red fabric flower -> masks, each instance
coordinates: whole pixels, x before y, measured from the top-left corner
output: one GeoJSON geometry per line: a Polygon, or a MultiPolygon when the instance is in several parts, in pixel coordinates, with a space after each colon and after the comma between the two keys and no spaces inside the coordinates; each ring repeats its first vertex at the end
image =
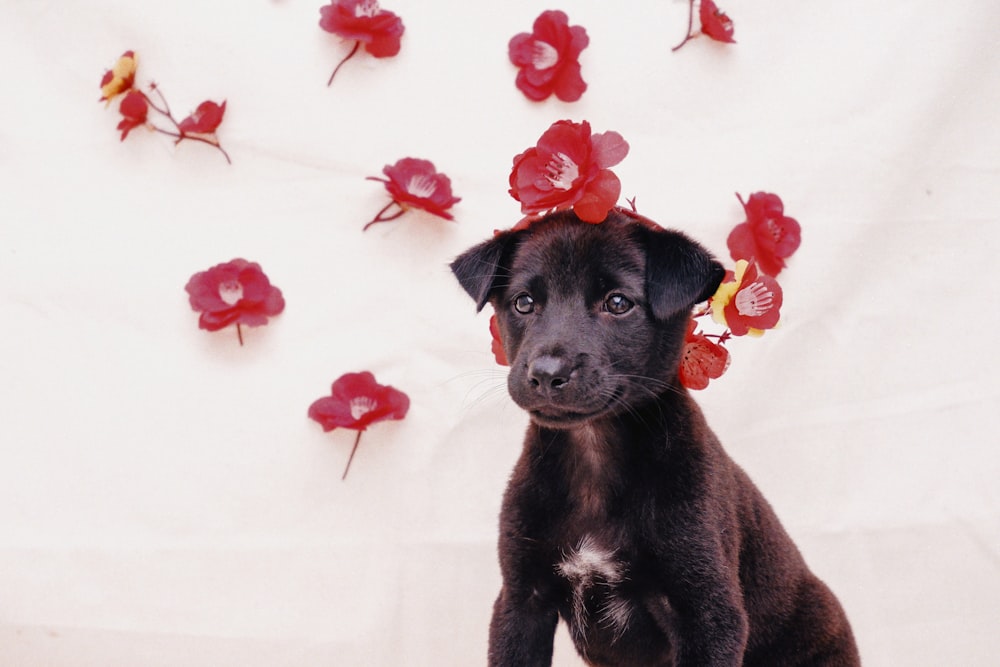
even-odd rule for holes
{"type": "Polygon", "coordinates": [[[355,45],[351,52],[338,64],[330,78],[329,84],[341,66],[355,54],[362,44],[371,55],[377,58],[394,57],[400,50],[401,46],[400,39],[405,29],[400,18],[392,12],[381,9],[377,0],[334,0],[328,5],[320,8],[321,17],[319,24],[322,29],[346,39],[355,40],[355,45]]]}
{"type": "Polygon", "coordinates": [[[135,53],[130,50],[123,53],[110,70],[106,71],[101,80],[100,85],[102,94],[99,100],[109,103],[116,96],[132,89],[134,82],[137,66],[135,53]]]}
{"type": "Polygon", "coordinates": [[[122,100],[119,109],[123,117],[116,128],[122,131],[120,140],[124,141],[132,129],[146,124],[148,112],[148,104],[145,95],[139,92],[133,90],[128,92],[122,100]]]}
{"type": "Polygon", "coordinates": [[[257,326],[267,324],[268,318],[279,314],[284,310],[285,302],[280,290],[272,285],[258,264],[238,258],[192,275],[186,287],[192,309],[200,312],[199,327],[209,331],[217,331],[235,323],[241,344],[242,336],[240,325],[257,326]]]}
{"type": "Polygon", "coordinates": [[[206,101],[201,103],[193,113],[179,123],[179,129],[181,133],[209,134],[214,133],[222,121],[226,107],[226,100],[220,105],[212,101],[206,101]]]}
{"type": "Polygon", "coordinates": [[[732,20],[723,12],[719,10],[713,0],[700,0],[699,16],[702,32],[713,40],[728,43],[736,43],[733,37],[734,29],[732,20]]]}
{"type": "Polygon", "coordinates": [[[338,428],[346,428],[358,431],[354,445],[342,478],[346,476],[360,440],[361,433],[374,423],[385,420],[399,420],[404,418],[408,411],[410,402],[406,394],[392,387],[378,384],[372,373],[364,372],[344,374],[333,383],[330,396],[323,397],[313,402],[308,409],[308,416],[320,424],[325,432],[338,428]]]}
{"type": "Polygon", "coordinates": [[[398,160],[394,165],[386,165],[382,172],[389,178],[366,177],[370,180],[382,182],[393,200],[376,215],[374,219],[365,225],[364,230],[373,224],[397,218],[411,208],[417,208],[450,221],[454,217],[448,210],[462,199],[452,196],[450,179],[444,174],[437,172],[433,163],[427,160],[409,157],[398,160]],[[395,204],[401,210],[388,216],[383,215],[395,204]]]}
{"type": "Polygon", "coordinates": [[[728,326],[734,336],[740,336],[748,334],[761,335],[764,330],[775,328],[779,320],[783,296],[781,287],[773,277],[759,272],[756,263],[740,260],[736,264],[735,273],[727,275],[710,302],[714,320],[728,326]]]}
{"type": "Polygon", "coordinates": [[[583,80],[578,59],[581,52],[589,43],[588,35],[582,26],[569,26],[567,15],[563,11],[549,10],[539,15],[533,25],[533,32],[516,34],[509,42],[509,58],[519,69],[515,84],[527,98],[540,102],[554,93],[558,99],[567,102],[578,101],[588,86],[583,80]]]}
{"type": "Polygon", "coordinates": [[[730,361],[729,351],[721,345],[712,341],[704,334],[695,332],[697,325],[696,321],[692,318],[689,323],[681,358],[679,369],[679,375],[682,385],[690,389],[700,390],[708,386],[710,380],[719,378],[728,368],[730,361]]]}
{"type": "Polygon", "coordinates": [[[528,149],[514,158],[512,171],[509,178],[511,196],[521,203],[521,211],[530,216],[553,210],[572,209],[581,220],[593,223],[602,222],[619,197],[621,188],[619,178],[608,168],[617,164],[628,154],[629,146],[621,135],[613,131],[592,135],[589,122],[575,123],[566,119],[555,123],[542,135],[536,146],[528,149]]]}
{"type": "Polygon", "coordinates": [[[783,202],[776,194],[761,192],[750,194],[749,200],[745,202],[737,195],[744,208],[747,219],[733,229],[726,241],[731,255],[734,260],[755,258],[762,272],[776,277],[785,266],[785,259],[791,256],[799,247],[801,240],[800,224],[794,219],[783,214],[783,202]]]}
{"type": "Polygon", "coordinates": [[[509,366],[500,336],[497,318],[494,313],[489,320],[489,327],[492,338],[491,350],[494,355],[496,363],[503,366],[509,366]]]}

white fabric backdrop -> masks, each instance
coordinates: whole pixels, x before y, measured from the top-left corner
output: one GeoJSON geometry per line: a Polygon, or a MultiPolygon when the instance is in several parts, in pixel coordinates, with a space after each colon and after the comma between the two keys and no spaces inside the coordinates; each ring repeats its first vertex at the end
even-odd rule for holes
{"type": "MultiPolygon", "coordinates": [[[[726,47],[701,38],[672,54],[686,27],[686,3],[679,0],[551,5],[521,0],[482,5],[434,0],[385,0],[407,25],[400,55],[383,61],[359,54],[327,89],[325,79],[348,47],[317,27],[320,0],[175,2],[1,0],[0,40],[5,96],[0,122],[0,663],[25,666],[144,665],[484,665],[488,618],[500,580],[494,552],[496,513],[526,419],[503,392],[503,370],[492,363],[485,313],[478,316],[445,267],[452,256],[520,218],[506,187],[511,159],[562,117],[622,133],[632,150],[615,171],[646,216],[688,232],[725,257],[727,232],[744,218],[733,192],[773,191],[803,226],[803,243],[783,277],[783,326],[760,340],[734,340],[731,371],[698,396],[722,441],[769,497],[810,562],[843,599],[868,665],[995,665],[1000,648],[1000,519],[996,264],[1000,243],[1000,5],[992,0],[830,0],[721,3],[735,22],[738,44],[726,47]],[[140,54],[139,82],[157,81],[182,115],[204,99],[229,100],[219,137],[233,158],[139,130],[120,144],[117,108],[97,104],[99,78],[126,48],[140,54]],[[506,42],[547,8],[562,8],[592,39],[580,58],[589,89],[577,104],[528,102],[515,88],[506,42]],[[183,289],[190,275],[236,256],[259,262],[287,299],[287,310],[238,344],[232,331],[200,331],[183,289]],[[339,480],[354,432],[323,433],[305,411],[344,372],[364,369],[410,394],[410,415],[368,430],[346,483],[339,480]],[[361,234],[361,226],[388,200],[381,185],[363,179],[405,155],[430,159],[451,178],[459,203],[454,224],[417,212],[361,234]]],[[[580,665],[561,630],[555,664],[580,665]]]]}

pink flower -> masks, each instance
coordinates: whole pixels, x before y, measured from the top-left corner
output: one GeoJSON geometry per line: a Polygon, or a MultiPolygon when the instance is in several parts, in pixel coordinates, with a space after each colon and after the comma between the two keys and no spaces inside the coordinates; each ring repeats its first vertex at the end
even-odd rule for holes
{"type": "Polygon", "coordinates": [[[773,277],[759,272],[756,263],[741,259],[736,264],[735,273],[728,274],[710,301],[713,319],[717,322],[728,326],[733,336],[752,335],[761,335],[765,330],[774,328],[778,324],[783,296],[781,287],[773,277]]]}
{"type": "Polygon", "coordinates": [[[355,55],[362,44],[373,57],[380,58],[395,56],[401,49],[400,39],[404,31],[404,27],[400,18],[392,12],[381,9],[377,0],[333,0],[330,4],[320,8],[321,18],[319,24],[322,29],[346,39],[356,41],[353,49],[336,67],[328,82],[329,86],[337,72],[344,63],[355,55]]]}
{"type": "Polygon", "coordinates": [[[120,140],[124,141],[132,129],[146,124],[148,113],[148,104],[145,95],[140,92],[130,90],[125,96],[120,104],[119,109],[123,117],[116,128],[122,131],[120,140]]]}
{"type": "Polygon", "coordinates": [[[554,210],[572,209],[581,220],[593,223],[602,222],[619,198],[621,187],[619,179],[609,168],[619,163],[628,154],[629,146],[621,135],[613,131],[592,135],[589,122],[575,123],[566,119],[555,123],[542,135],[536,146],[528,149],[515,157],[509,179],[511,196],[521,203],[521,212],[531,216],[554,210]]]}
{"type": "Polygon", "coordinates": [[[365,225],[364,230],[373,224],[397,218],[411,208],[420,209],[439,217],[449,220],[453,220],[453,215],[447,210],[462,199],[452,196],[450,180],[445,174],[437,172],[433,163],[427,160],[409,157],[398,160],[394,165],[386,165],[382,171],[388,178],[366,177],[370,180],[382,182],[393,200],[365,225]],[[400,210],[388,216],[383,215],[395,204],[400,210]]]}
{"type": "Polygon", "coordinates": [[[181,133],[209,134],[214,133],[222,121],[226,107],[225,101],[220,105],[212,101],[206,101],[201,103],[193,113],[179,123],[179,129],[181,133]]]}
{"type": "Polygon", "coordinates": [[[353,448],[342,478],[346,478],[351,463],[360,441],[361,433],[374,423],[386,420],[399,420],[404,418],[408,411],[410,402],[406,394],[392,387],[378,384],[372,373],[366,371],[358,373],[346,373],[333,383],[330,396],[323,397],[313,402],[308,409],[308,416],[321,425],[324,431],[328,432],[338,427],[356,430],[357,434],[353,448]]]}
{"type": "Polygon", "coordinates": [[[755,259],[762,271],[770,276],[777,276],[785,266],[785,259],[791,256],[799,247],[801,240],[800,224],[794,219],[784,215],[782,200],[775,194],[763,192],[750,194],[748,201],[744,202],[741,197],[737,196],[744,208],[747,220],[733,229],[726,241],[733,259],[755,259]]]}
{"type": "Polygon", "coordinates": [[[515,84],[527,98],[540,102],[554,93],[558,99],[567,102],[578,101],[587,87],[581,76],[581,69],[578,60],[581,52],[589,43],[588,35],[582,26],[569,26],[567,15],[563,11],[549,10],[539,15],[533,25],[533,32],[516,34],[509,42],[509,58],[519,69],[515,84]]]}
{"type": "Polygon", "coordinates": [[[240,325],[258,326],[267,324],[268,318],[279,314],[284,310],[285,302],[280,290],[272,285],[258,264],[239,258],[193,275],[185,287],[193,310],[200,312],[199,327],[208,331],[217,331],[235,323],[241,346],[243,343],[240,325]]]}
{"type": "MultiPolygon", "coordinates": [[[[679,369],[679,375],[682,385],[690,389],[700,390],[708,386],[710,380],[719,378],[728,368],[730,361],[730,356],[728,350],[720,344],[713,342],[704,334],[695,332],[697,325],[696,321],[692,318],[689,324],[682,353],[679,369]]],[[[720,343],[724,340],[724,336],[720,338],[720,343]]]]}

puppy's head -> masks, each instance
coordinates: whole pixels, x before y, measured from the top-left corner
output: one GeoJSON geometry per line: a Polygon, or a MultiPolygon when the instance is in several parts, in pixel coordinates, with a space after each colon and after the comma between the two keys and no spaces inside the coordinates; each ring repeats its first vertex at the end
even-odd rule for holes
{"type": "Polygon", "coordinates": [[[691,307],[713,294],[724,276],[724,269],[707,251],[681,233],[660,229],[613,210],[603,224],[584,224],[569,211],[553,214],[523,230],[504,232],[462,254],[450,265],[458,280],[481,309],[488,301],[495,309],[505,352],[511,366],[507,384],[512,398],[541,426],[567,428],[628,410],[677,388],[677,368],[691,307]]]}

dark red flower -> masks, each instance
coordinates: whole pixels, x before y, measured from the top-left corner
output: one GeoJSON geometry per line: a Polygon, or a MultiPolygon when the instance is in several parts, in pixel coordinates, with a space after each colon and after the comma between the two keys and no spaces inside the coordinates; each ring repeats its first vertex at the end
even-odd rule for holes
{"type": "Polygon", "coordinates": [[[119,110],[123,117],[117,126],[117,129],[121,130],[121,141],[124,141],[132,129],[146,124],[148,112],[148,104],[145,95],[138,91],[130,90],[125,96],[120,104],[119,110]]]}
{"type": "Polygon", "coordinates": [[[373,224],[397,218],[411,208],[417,208],[450,221],[454,217],[448,210],[462,199],[452,196],[450,179],[444,174],[437,172],[433,163],[427,160],[408,157],[399,160],[393,165],[386,165],[382,171],[388,178],[366,177],[370,180],[382,182],[393,200],[376,215],[374,219],[365,225],[364,230],[373,224]],[[395,204],[401,210],[388,216],[383,215],[395,204]]]}
{"type": "Polygon", "coordinates": [[[737,195],[744,208],[747,220],[733,229],[726,241],[733,259],[755,259],[761,270],[768,275],[777,276],[785,266],[785,259],[791,256],[799,247],[801,240],[800,224],[794,219],[784,215],[782,200],[774,193],[758,192],[750,195],[749,199],[745,202],[737,195]]]}
{"type": "Polygon", "coordinates": [[[782,289],[773,277],[759,272],[756,263],[742,259],[736,262],[735,273],[728,273],[710,302],[713,319],[719,323],[728,326],[733,336],[752,335],[762,335],[765,330],[774,328],[778,324],[783,297],[782,289]]]}
{"type": "Polygon", "coordinates": [[[539,15],[533,25],[533,32],[516,34],[509,42],[509,58],[519,69],[515,84],[530,100],[541,101],[553,94],[559,99],[566,102],[578,101],[587,87],[581,76],[581,69],[578,59],[582,50],[589,44],[589,38],[583,26],[569,26],[567,15],[563,11],[549,10],[539,15]]]}
{"type": "Polygon", "coordinates": [[[137,66],[137,60],[133,51],[129,50],[122,54],[113,67],[103,75],[100,84],[102,95],[98,100],[109,103],[116,96],[132,89],[134,82],[137,66]]]}
{"type": "Polygon", "coordinates": [[[214,133],[222,121],[226,107],[226,100],[220,105],[212,101],[206,101],[201,103],[193,113],[179,123],[180,133],[209,134],[214,133]]]}
{"type": "Polygon", "coordinates": [[[503,366],[509,366],[500,336],[499,328],[497,318],[494,313],[489,320],[489,327],[492,338],[491,350],[495,358],[496,363],[503,366]]]}
{"type": "Polygon", "coordinates": [[[404,418],[408,411],[410,402],[406,394],[392,387],[378,384],[371,372],[345,373],[333,383],[330,396],[323,397],[313,402],[308,409],[308,416],[320,424],[325,432],[338,428],[345,428],[358,431],[355,442],[343,475],[345,479],[359,442],[361,434],[371,424],[385,420],[399,420],[404,418]]]}
{"type": "Polygon", "coordinates": [[[692,318],[689,323],[681,358],[679,369],[679,375],[682,385],[690,389],[700,390],[708,386],[710,380],[719,378],[728,368],[730,361],[729,351],[721,345],[710,340],[705,334],[695,332],[697,325],[696,321],[692,318]]]}
{"type": "Polygon", "coordinates": [[[728,43],[736,43],[733,38],[734,30],[733,22],[725,13],[719,10],[713,0],[700,0],[699,16],[702,32],[713,40],[728,43]]]}
{"type": "Polygon", "coordinates": [[[279,314],[284,310],[285,302],[280,290],[271,284],[259,265],[242,259],[235,259],[193,275],[186,286],[191,306],[194,310],[200,312],[199,327],[209,331],[217,331],[235,323],[242,344],[240,325],[257,326],[267,324],[268,318],[279,314]]]}
{"type": "Polygon", "coordinates": [[[341,66],[356,53],[362,44],[371,55],[377,58],[394,57],[400,50],[401,46],[400,39],[405,29],[400,18],[392,12],[381,9],[377,0],[334,0],[328,5],[320,8],[321,18],[319,24],[322,29],[346,39],[355,41],[355,46],[351,51],[337,66],[330,78],[329,84],[341,66]]]}
{"type": "Polygon", "coordinates": [[[629,146],[621,135],[613,131],[592,135],[589,122],[575,123],[566,119],[555,123],[542,135],[536,146],[528,149],[515,157],[509,180],[511,196],[521,203],[521,211],[530,216],[553,210],[572,209],[581,220],[593,223],[602,222],[619,197],[621,188],[619,178],[608,168],[617,164],[628,154],[629,146]]]}

